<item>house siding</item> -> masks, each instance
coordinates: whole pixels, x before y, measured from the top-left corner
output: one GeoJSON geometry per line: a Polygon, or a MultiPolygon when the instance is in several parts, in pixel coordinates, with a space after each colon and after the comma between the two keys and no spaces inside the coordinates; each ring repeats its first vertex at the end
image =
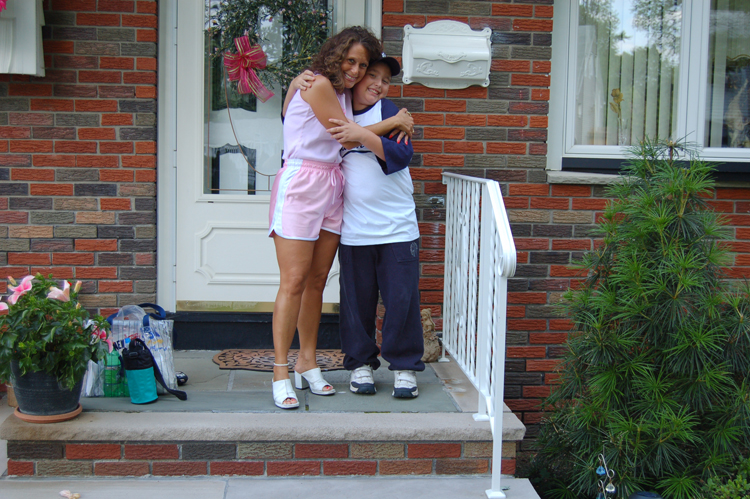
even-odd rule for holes
{"type": "MultiPolygon", "coordinates": [[[[156,135],[157,1],[44,0],[45,25],[43,35],[46,76],[42,78],[17,75],[0,75],[0,266],[0,275],[22,276],[39,272],[61,278],[83,281],[81,301],[87,307],[106,314],[125,304],[154,301],[156,285],[156,135]]],[[[0,287],[5,292],[5,281],[0,287]]]]}

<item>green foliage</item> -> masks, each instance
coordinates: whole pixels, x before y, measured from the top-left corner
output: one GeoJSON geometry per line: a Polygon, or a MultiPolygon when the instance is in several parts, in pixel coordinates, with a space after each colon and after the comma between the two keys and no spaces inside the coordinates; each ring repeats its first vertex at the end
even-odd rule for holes
{"type": "Polygon", "coordinates": [[[214,42],[215,55],[219,58],[224,51],[236,52],[234,39],[247,34],[252,45],[260,44],[264,48],[271,39],[280,38],[282,42],[282,52],[277,60],[268,64],[266,69],[255,70],[262,82],[268,86],[279,88],[288,88],[289,82],[309,66],[312,59],[328,36],[331,12],[327,9],[327,3],[313,0],[229,0],[220,2],[219,7],[209,12],[209,35],[214,42]],[[271,17],[282,22],[270,25],[266,23],[271,17]]]}
{"type": "Polygon", "coordinates": [[[750,484],[748,481],[750,478],[750,459],[744,459],[739,465],[736,474],[724,482],[718,477],[709,478],[704,489],[704,496],[713,499],[750,499],[750,484]]]}
{"type": "Polygon", "coordinates": [[[0,317],[0,379],[10,380],[10,365],[12,360],[18,361],[21,373],[43,371],[54,376],[66,387],[71,388],[83,377],[89,360],[99,361],[109,349],[108,333],[109,325],[100,315],[91,320],[89,314],[77,301],[79,282],[72,290],[66,282],[65,292],[57,288],[57,282],[38,274],[32,279],[29,275],[25,280],[31,285],[27,292],[15,292],[9,300],[8,314],[0,317]],[[51,298],[47,296],[54,290],[63,298],[51,298]],[[18,299],[13,304],[13,297],[18,299]]]}
{"type": "Polygon", "coordinates": [[[566,292],[564,306],[574,325],[560,369],[560,383],[546,402],[550,410],[542,424],[535,466],[546,470],[554,479],[543,484],[549,497],[595,497],[597,456],[603,451],[610,468],[616,470],[617,497],[627,497],[637,490],[655,490],[668,499],[700,498],[704,482],[731,469],[740,455],[746,454],[750,443],[750,335],[750,290],[726,283],[721,267],[728,261],[724,242],[729,237],[722,218],[705,203],[713,185],[710,174],[714,169],[683,144],[645,141],[634,148],[621,182],[610,187],[607,194],[614,199],[606,208],[599,226],[601,242],[582,259],[581,268],[589,274],[581,288],[566,292]]]}

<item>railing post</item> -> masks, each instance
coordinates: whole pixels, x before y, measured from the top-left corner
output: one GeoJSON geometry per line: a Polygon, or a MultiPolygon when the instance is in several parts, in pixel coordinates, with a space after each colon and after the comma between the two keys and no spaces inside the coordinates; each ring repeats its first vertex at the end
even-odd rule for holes
{"type": "MultiPolygon", "coordinates": [[[[486,421],[490,419],[488,403],[491,399],[490,392],[490,379],[488,375],[491,363],[489,362],[492,352],[489,339],[480,333],[484,331],[489,331],[491,323],[490,318],[492,293],[490,293],[492,277],[485,267],[494,245],[486,243],[492,239],[491,224],[483,220],[480,237],[483,243],[480,247],[479,294],[478,304],[477,351],[477,369],[478,410],[473,419],[479,421],[486,421]]],[[[482,188],[482,213],[490,213],[487,209],[491,210],[491,201],[486,183],[482,188]]]]}

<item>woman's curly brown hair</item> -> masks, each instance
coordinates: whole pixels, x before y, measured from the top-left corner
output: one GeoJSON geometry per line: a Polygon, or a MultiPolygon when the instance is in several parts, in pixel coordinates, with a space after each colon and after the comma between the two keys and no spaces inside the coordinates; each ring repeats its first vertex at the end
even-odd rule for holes
{"type": "Polygon", "coordinates": [[[341,66],[350,48],[356,44],[361,44],[367,51],[370,59],[379,59],[382,52],[382,47],[380,41],[366,28],[359,26],[347,28],[329,39],[324,43],[319,52],[312,62],[310,69],[314,72],[322,75],[329,79],[333,86],[339,93],[346,89],[341,66]]]}

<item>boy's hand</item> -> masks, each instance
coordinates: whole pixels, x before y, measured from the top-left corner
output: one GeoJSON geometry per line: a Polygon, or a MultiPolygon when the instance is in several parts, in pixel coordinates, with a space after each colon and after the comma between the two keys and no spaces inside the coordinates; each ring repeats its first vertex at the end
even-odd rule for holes
{"type": "Polygon", "coordinates": [[[309,70],[305,70],[305,71],[293,79],[290,84],[290,88],[296,89],[300,91],[304,91],[311,87],[314,80],[315,80],[315,76],[313,72],[309,70]]]}
{"type": "Polygon", "coordinates": [[[338,126],[330,128],[327,130],[333,138],[341,143],[352,142],[357,142],[361,144],[363,141],[363,135],[366,130],[351,120],[349,122],[337,119],[330,118],[329,121],[338,126]]]}
{"type": "Polygon", "coordinates": [[[402,108],[397,115],[393,117],[396,121],[394,129],[389,136],[390,139],[395,135],[397,135],[397,143],[400,143],[406,136],[405,142],[407,145],[414,132],[414,120],[410,113],[406,108],[402,108]]]}

